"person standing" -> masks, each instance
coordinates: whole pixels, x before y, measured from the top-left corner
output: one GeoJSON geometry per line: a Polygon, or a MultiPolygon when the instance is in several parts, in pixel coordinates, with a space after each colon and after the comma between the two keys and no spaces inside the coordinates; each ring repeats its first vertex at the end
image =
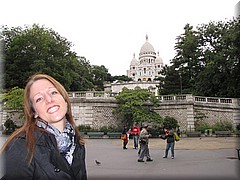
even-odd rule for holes
{"type": "Polygon", "coordinates": [[[139,139],[140,129],[137,123],[136,123],[133,128],[131,132],[131,133],[133,137],[134,145],[133,149],[137,149],[136,150],[138,149],[139,139]]]}
{"type": "Polygon", "coordinates": [[[121,138],[123,141],[123,148],[124,150],[127,149],[128,139],[128,134],[127,136],[128,131],[126,126],[125,125],[122,131],[122,135],[121,138]]]}
{"type": "Polygon", "coordinates": [[[139,155],[138,162],[144,162],[144,157],[148,158],[145,160],[147,161],[154,161],[151,158],[149,151],[149,145],[148,147],[149,141],[149,137],[152,135],[148,133],[148,126],[146,123],[145,126],[144,124],[140,133],[140,138],[139,136],[140,142],[139,140],[140,144],[140,151],[139,155]]]}
{"type": "Polygon", "coordinates": [[[57,180],[61,179],[68,180],[76,179],[83,180],[87,180],[87,177],[85,161],[85,149],[84,142],[73,119],[70,100],[66,91],[60,83],[50,76],[43,74],[36,74],[29,78],[28,82],[24,90],[24,113],[25,121],[24,125],[13,133],[6,141],[1,150],[1,162],[3,162],[3,171],[1,180],[12,180],[19,179],[30,180],[34,179],[43,180],[57,180]]]}
{"type": "Polygon", "coordinates": [[[179,137],[181,136],[181,132],[179,126],[177,129],[177,132],[176,132],[179,137]]]}
{"type": "Polygon", "coordinates": [[[164,154],[163,158],[167,158],[168,156],[168,152],[171,147],[171,158],[174,159],[174,151],[175,141],[174,132],[170,129],[166,128],[165,130],[164,128],[165,135],[161,138],[166,139],[167,142],[165,152],[165,156],[164,154]]]}

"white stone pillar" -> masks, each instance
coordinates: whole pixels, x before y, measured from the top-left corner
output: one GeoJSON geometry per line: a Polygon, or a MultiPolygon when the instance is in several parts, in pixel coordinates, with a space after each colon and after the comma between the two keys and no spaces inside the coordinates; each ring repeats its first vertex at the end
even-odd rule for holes
{"type": "Polygon", "coordinates": [[[239,99],[236,98],[232,100],[233,106],[233,126],[236,127],[236,125],[240,124],[240,99],[239,99]]]}
{"type": "Polygon", "coordinates": [[[187,105],[187,131],[195,131],[195,127],[194,112],[194,108],[193,104],[189,104],[191,105],[187,105]]]}

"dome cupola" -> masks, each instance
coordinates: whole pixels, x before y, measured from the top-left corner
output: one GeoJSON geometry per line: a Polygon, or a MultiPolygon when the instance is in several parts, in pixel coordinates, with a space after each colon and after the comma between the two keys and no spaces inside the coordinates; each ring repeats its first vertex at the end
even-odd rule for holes
{"type": "Polygon", "coordinates": [[[163,61],[161,57],[159,55],[159,51],[156,59],[155,58],[155,63],[158,64],[162,64],[163,66],[163,61]]]}
{"type": "Polygon", "coordinates": [[[146,42],[142,45],[139,55],[139,59],[143,57],[150,57],[148,56],[152,57],[156,57],[156,55],[155,51],[153,47],[148,41],[148,35],[146,35],[146,42]]]}
{"type": "Polygon", "coordinates": [[[135,52],[133,55],[133,58],[130,65],[133,66],[135,66],[139,64],[136,58],[135,57],[135,52]]]}

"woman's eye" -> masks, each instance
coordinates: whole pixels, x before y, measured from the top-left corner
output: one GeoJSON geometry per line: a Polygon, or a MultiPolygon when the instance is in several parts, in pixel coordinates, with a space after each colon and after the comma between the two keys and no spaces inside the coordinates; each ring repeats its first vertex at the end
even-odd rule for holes
{"type": "Polygon", "coordinates": [[[35,101],[36,103],[41,101],[43,98],[41,97],[37,98],[35,101]]]}
{"type": "Polygon", "coordinates": [[[56,91],[52,91],[51,94],[54,95],[59,93],[56,91]]]}

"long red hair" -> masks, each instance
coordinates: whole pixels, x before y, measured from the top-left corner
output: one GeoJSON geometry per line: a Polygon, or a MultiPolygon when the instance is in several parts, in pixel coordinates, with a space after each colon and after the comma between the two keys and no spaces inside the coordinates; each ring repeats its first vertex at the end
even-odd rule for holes
{"type": "Polygon", "coordinates": [[[73,127],[75,130],[76,135],[79,139],[79,144],[84,144],[84,142],[82,138],[80,138],[80,134],[74,120],[73,121],[71,106],[70,100],[68,95],[64,87],[56,80],[52,77],[48,75],[44,74],[35,74],[29,78],[24,91],[24,111],[25,121],[22,127],[15,131],[7,140],[3,146],[1,150],[1,154],[10,142],[17,136],[25,134],[26,136],[26,144],[28,151],[29,155],[29,163],[31,162],[34,154],[35,148],[35,143],[34,132],[37,127],[36,124],[37,119],[34,117],[35,113],[32,102],[30,96],[30,91],[32,84],[36,81],[41,79],[45,79],[52,83],[54,86],[59,92],[63,97],[67,104],[68,109],[67,110],[66,117],[69,122],[73,127]]]}

